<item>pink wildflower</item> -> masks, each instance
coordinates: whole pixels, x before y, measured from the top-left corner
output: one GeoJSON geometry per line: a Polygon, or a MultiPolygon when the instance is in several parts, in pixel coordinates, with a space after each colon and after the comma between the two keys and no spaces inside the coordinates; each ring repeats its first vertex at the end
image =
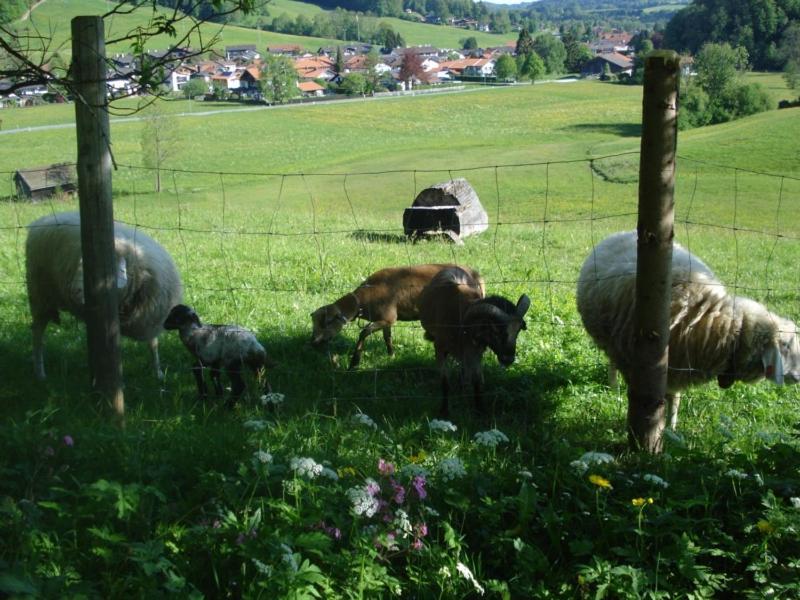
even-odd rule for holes
{"type": "Polygon", "coordinates": [[[385,476],[392,475],[395,471],[395,467],[392,463],[388,462],[381,458],[378,462],[378,469],[381,474],[385,476]]]}
{"type": "Polygon", "coordinates": [[[393,498],[395,503],[399,505],[403,504],[405,497],[405,489],[394,480],[391,478],[390,483],[395,493],[393,498]]]}
{"type": "Polygon", "coordinates": [[[74,446],[74,442],[73,438],[69,435],[65,435],[63,438],[63,443],[68,447],[72,447],[74,446]]]}
{"type": "Polygon", "coordinates": [[[421,475],[418,475],[414,477],[412,484],[420,500],[425,499],[427,495],[425,488],[426,481],[425,477],[421,475]]]}
{"type": "Polygon", "coordinates": [[[412,548],[415,550],[421,550],[424,546],[422,540],[417,538],[412,543],[412,548]]]}
{"type": "Polygon", "coordinates": [[[380,493],[380,487],[378,483],[372,480],[368,480],[366,486],[366,490],[370,497],[373,497],[380,493]]]}
{"type": "Polygon", "coordinates": [[[423,523],[418,523],[415,528],[416,530],[416,535],[420,538],[427,536],[428,532],[427,524],[423,523]]]}

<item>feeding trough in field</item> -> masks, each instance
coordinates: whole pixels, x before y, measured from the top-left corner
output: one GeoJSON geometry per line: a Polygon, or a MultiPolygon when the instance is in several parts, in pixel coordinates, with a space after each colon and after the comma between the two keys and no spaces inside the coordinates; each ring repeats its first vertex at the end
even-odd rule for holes
{"type": "Polygon", "coordinates": [[[435,185],[425,189],[418,194],[411,207],[405,209],[403,216],[404,234],[413,239],[423,236],[438,235],[446,235],[457,243],[461,243],[462,238],[483,232],[488,228],[488,215],[482,206],[476,192],[464,177],[435,185]]]}

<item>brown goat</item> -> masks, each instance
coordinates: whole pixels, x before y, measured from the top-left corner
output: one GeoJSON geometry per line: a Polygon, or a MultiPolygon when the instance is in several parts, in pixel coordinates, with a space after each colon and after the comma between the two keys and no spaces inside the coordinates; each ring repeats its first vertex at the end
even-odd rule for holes
{"type": "Polygon", "coordinates": [[[425,331],[425,337],[434,343],[436,361],[441,373],[442,401],[439,414],[448,417],[449,409],[448,403],[449,387],[446,366],[446,357],[451,356],[460,363],[464,383],[473,385],[475,404],[479,412],[483,411],[481,392],[483,377],[481,366],[482,356],[487,347],[493,350],[502,366],[508,366],[515,360],[516,340],[520,331],[527,328],[523,318],[530,305],[530,299],[524,294],[520,297],[516,306],[506,299],[498,296],[484,297],[482,281],[474,276],[475,272],[469,272],[459,267],[452,267],[440,271],[423,290],[419,302],[421,323],[425,331]]]}
{"type": "MultiPolygon", "coordinates": [[[[451,264],[423,264],[410,266],[384,268],[370,275],[359,287],[330,304],[321,307],[312,313],[312,344],[318,345],[329,340],[339,333],[344,325],[357,318],[367,319],[368,323],[361,331],[349,365],[350,370],[358,366],[366,337],[382,328],[387,351],[390,357],[394,352],[391,336],[391,327],[397,321],[413,321],[419,319],[418,299],[424,287],[442,270],[457,267],[451,264]]],[[[477,272],[465,267],[479,286],[481,298],[483,295],[483,281],[477,272]]]]}

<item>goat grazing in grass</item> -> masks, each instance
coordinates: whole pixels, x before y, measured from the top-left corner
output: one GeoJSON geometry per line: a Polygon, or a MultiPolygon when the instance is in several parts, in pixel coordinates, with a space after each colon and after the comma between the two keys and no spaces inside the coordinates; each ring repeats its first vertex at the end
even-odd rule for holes
{"type": "MultiPolygon", "coordinates": [[[[396,321],[413,321],[419,319],[418,300],[423,289],[440,271],[456,266],[447,264],[423,264],[410,266],[385,268],[370,275],[359,287],[330,304],[321,307],[312,313],[312,344],[319,345],[329,340],[341,331],[344,325],[357,318],[362,318],[368,321],[361,331],[349,365],[350,370],[356,368],[360,362],[365,339],[375,331],[382,330],[388,354],[393,355],[394,351],[391,335],[391,328],[396,321]]],[[[483,282],[479,274],[467,267],[463,267],[477,283],[481,297],[483,296],[483,282]]]]}
{"type": "Polygon", "coordinates": [[[527,295],[522,295],[516,305],[504,298],[497,296],[484,297],[482,281],[476,272],[453,266],[440,271],[423,290],[419,302],[420,319],[427,339],[434,343],[436,361],[441,373],[442,401],[440,412],[443,417],[449,414],[448,400],[449,386],[446,368],[446,359],[450,355],[460,363],[464,382],[473,386],[476,409],[483,412],[481,393],[483,381],[481,359],[486,349],[490,348],[504,367],[512,364],[515,359],[517,337],[520,331],[526,329],[524,317],[530,306],[530,300],[527,295]]]}

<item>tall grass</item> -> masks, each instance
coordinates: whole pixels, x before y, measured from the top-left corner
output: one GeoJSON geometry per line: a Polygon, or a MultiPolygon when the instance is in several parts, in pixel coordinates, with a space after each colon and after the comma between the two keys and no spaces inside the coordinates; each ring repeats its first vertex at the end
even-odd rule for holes
{"type": "MultiPolygon", "coordinates": [[[[174,256],[186,285],[186,298],[208,322],[237,322],[255,330],[278,365],[268,373],[274,390],[286,398],[271,411],[254,388],[235,410],[196,398],[190,358],[174,336],[162,335],[163,384],[153,378],[146,349],[128,340],[123,345],[128,420],[123,432],[109,423],[109,410],[88,388],[83,327],[69,316],[49,328],[46,343],[47,384],[32,381],[24,276],[24,225],[41,214],[75,208],[75,201],[0,204],[0,351],[3,357],[0,480],[0,590],[11,595],[69,596],[180,595],[198,597],[469,597],[479,590],[495,597],[796,596],[800,483],[795,388],[740,384],[724,391],[711,384],[690,390],[664,457],[643,457],[626,453],[625,394],[605,386],[605,360],[586,338],[574,306],[574,286],[583,257],[609,232],[636,226],[639,90],[593,83],[480,91],[456,96],[353,103],[181,118],[180,150],[169,164],[167,192],[152,194],[152,174],[138,168],[140,121],[113,125],[115,215],[155,236],[174,256]],[[350,324],[325,352],[310,348],[310,312],[353,288],[372,271],[390,265],[449,261],[471,264],[485,275],[488,291],[514,299],[526,292],[533,300],[514,366],[506,370],[484,358],[489,414],[475,414],[468,395],[454,400],[454,431],[436,429],[439,386],[431,347],[416,322],[395,327],[396,357],[388,358],[378,335],[369,339],[360,369],[345,370],[359,328],[350,324]],[[437,239],[411,244],[402,235],[402,211],[425,185],[461,176],[471,181],[490,217],[490,229],[458,246],[437,239]],[[376,515],[357,514],[368,477],[378,486],[376,515]]],[[[754,116],[741,122],[680,134],[675,233],[735,290],[795,319],[800,317],[797,252],[800,203],[796,109],[754,116]]],[[[67,130],[10,134],[0,148],[0,171],[74,157],[74,139],[67,130]]]]}

